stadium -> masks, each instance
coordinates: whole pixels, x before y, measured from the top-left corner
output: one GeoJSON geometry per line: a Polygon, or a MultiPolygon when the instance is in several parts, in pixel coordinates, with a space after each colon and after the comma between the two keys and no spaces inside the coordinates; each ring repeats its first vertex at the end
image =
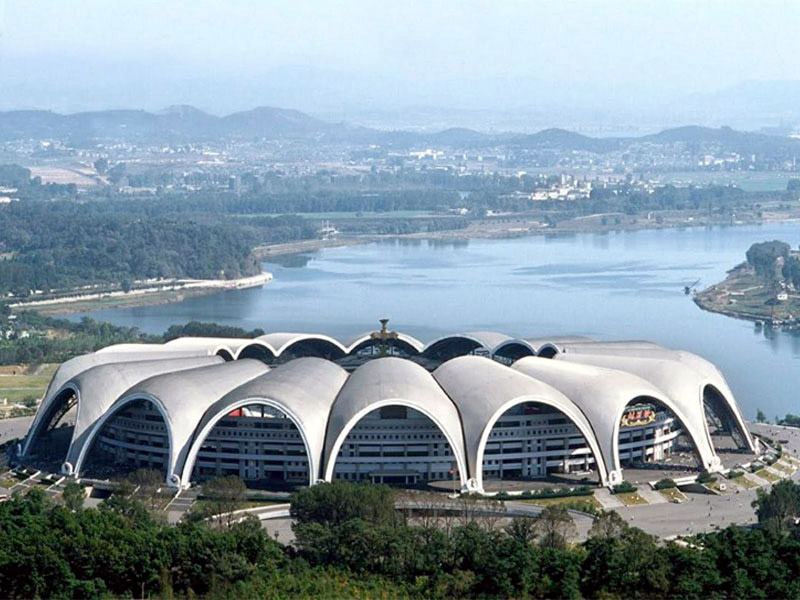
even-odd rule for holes
{"type": "Polygon", "coordinates": [[[640,341],[603,342],[579,337],[517,338],[489,331],[446,336],[425,344],[411,336],[387,330],[385,319],[382,329],[342,342],[326,335],[271,333],[255,339],[181,338],[161,344],[122,344],[69,360],[57,369],[17,456],[24,463],[48,464],[70,477],[113,478],[142,467],[161,470],[169,487],[185,488],[213,476],[237,475],[254,487],[288,487],[338,479],[386,483],[401,486],[432,485],[478,492],[496,490],[501,482],[577,481],[609,486],[623,482],[626,469],[664,468],[714,472],[725,469],[725,461],[757,450],[738,406],[720,370],[699,356],[640,341]]]}

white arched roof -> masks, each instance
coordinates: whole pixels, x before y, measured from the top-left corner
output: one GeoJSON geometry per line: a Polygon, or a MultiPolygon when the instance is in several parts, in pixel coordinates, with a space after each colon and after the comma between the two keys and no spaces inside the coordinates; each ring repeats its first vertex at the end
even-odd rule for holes
{"type": "Polygon", "coordinates": [[[462,487],[466,486],[469,473],[464,454],[464,438],[459,415],[456,406],[442,390],[428,371],[412,361],[394,357],[386,357],[370,361],[357,368],[349,378],[339,393],[331,410],[325,441],[324,460],[324,480],[332,481],[338,453],[345,438],[358,421],[372,411],[384,406],[395,405],[406,406],[423,414],[432,420],[442,432],[449,444],[457,463],[462,487]]]}
{"type": "Polygon", "coordinates": [[[505,334],[489,331],[475,331],[443,336],[433,340],[426,345],[421,352],[427,353],[432,347],[443,342],[454,341],[461,339],[471,341],[475,343],[481,348],[490,352],[497,346],[511,339],[511,337],[505,334]]]}
{"type": "Polygon", "coordinates": [[[315,483],[320,476],[324,440],[330,409],[338,393],[347,379],[347,372],[332,362],[322,359],[309,357],[293,360],[258,376],[232,390],[209,407],[198,424],[185,463],[182,467],[182,485],[188,486],[197,455],[205,439],[219,420],[232,411],[248,405],[261,404],[280,410],[291,420],[299,430],[307,451],[310,475],[309,484],[315,483]]]}
{"type": "Polygon", "coordinates": [[[613,462],[609,466],[609,483],[617,483],[621,478],[621,466],[619,456],[619,431],[621,418],[628,403],[636,397],[645,396],[655,399],[671,410],[695,445],[701,463],[705,469],[714,469],[718,463],[702,424],[690,421],[680,408],[660,389],[638,376],[618,370],[575,363],[559,360],[550,360],[534,357],[526,357],[514,362],[513,368],[553,386],[573,401],[584,413],[592,424],[604,457],[613,457],[613,462]]]}
{"type": "Polygon", "coordinates": [[[329,336],[320,334],[296,333],[273,333],[260,336],[255,339],[262,341],[269,347],[274,349],[275,356],[279,356],[293,345],[299,342],[308,341],[318,341],[330,344],[340,350],[343,354],[347,354],[347,349],[337,340],[329,336]]]}
{"type": "Polygon", "coordinates": [[[180,468],[183,464],[196,426],[207,409],[221,397],[236,387],[268,370],[265,364],[255,360],[240,360],[151,377],[134,385],[112,404],[92,429],[74,465],[75,473],[79,473],[94,439],[105,423],[123,407],[131,402],[138,400],[150,401],[162,413],[170,441],[167,483],[173,486],[180,486],[180,468]]]}
{"type": "Polygon", "coordinates": [[[142,352],[127,351],[119,353],[94,353],[82,355],[66,361],[60,365],[54,374],[39,405],[23,445],[21,455],[27,455],[31,440],[30,432],[38,430],[45,415],[49,414],[53,403],[64,385],[71,379],[83,372],[100,365],[148,360],[164,360],[204,356],[205,352],[197,351],[176,351],[156,349],[152,349],[149,345],[145,345],[146,349],[142,352]]]}
{"type": "Polygon", "coordinates": [[[132,386],[150,377],[163,374],[221,363],[222,359],[216,356],[204,356],[200,357],[140,361],[123,363],[114,363],[98,366],[81,373],[62,386],[63,391],[72,390],[78,398],[76,419],[72,437],[65,461],[64,470],[66,474],[72,474],[74,464],[80,454],[93,426],[102,416],[119,396],[132,386]]]}
{"type": "Polygon", "coordinates": [[[527,402],[536,402],[550,406],[560,411],[576,425],[586,440],[594,456],[602,484],[607,485],[606,461],[591,425],[582,411],[566,396],[551,386],[485,357],[465,356],[450,360],[434,371],[434,377],[458,407],[463,424],[467,459],[471,475],[476,481],[469,486],[479,490],[483,489],[482,463],[484,450],[491,430],[502,414],[517,405],[527,402]]]}
{"type": "Polygon", "coordinates": [[[567,353],[557,356],[558,360],[619,369],[636,375],[652,383],[670,397],[693,422],[704,424],[704,431],[713,450],[713,445],[707,425],[703,400],[705,388],[709,385],[717,389],[734,418],[735,423],[750,451],[755,451],[752,439],[736,403],[724,379],[717,369],[697,356],[686,353],[663,349],[659,351],[652,350],[637,356],[624,354],[578,353],[567,353]]]}
{"type": "MultiPolygon", "coordinates": [[[[347,350],[347,354],[349,354],[360,345],[372,339],[372,332],[367,332],[354,337],[347,341],[343,345],[347,350]]],[[[407,344],[416,350],[417,353],[422,352],[425,346],[424,343],[412,336],[399,332],[394,332],[398,334],[396,339],[407,344]]]]}
{"type": "Polygon", "coordinates": [[[252,340],[249,338],[230,338],[208,337],[181,337],[169,341],[164,344],[165,347],[174,348],[199,350],[203,350],[210,354],[216,354],[224,349],[230,356],[235,357],[242,346],[249,344],[252,340]]]}
{"type": "Polygon", "coordinates": [[[551,336],[547,337],[523,338],[509,338],[495,346],[492,350],[493,355],[500,352],[505,348],[509,346],[519,345],[528,349],[532,355],[536,355],[544,346],[551,346],[560,351],[564,344],[571,343],[577,343],[592,342],[591,338],[580,336],[551,336]]]}

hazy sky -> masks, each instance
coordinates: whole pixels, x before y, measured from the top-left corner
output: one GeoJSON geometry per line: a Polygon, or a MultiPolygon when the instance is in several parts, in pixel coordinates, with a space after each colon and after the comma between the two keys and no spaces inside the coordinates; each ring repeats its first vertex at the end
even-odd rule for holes
{"type": "MultiPolygon", "coordinates": [[[[524,79],[553,85],[580,84],[582,91],[637,88],[644,94],[671,96],[710,91],[747,80],[800,80],[800,0],[587,1],[429,0],[420,1],[336,0],[247,1],[243,0],[5,0],[0,40],[0,104],[45,107],[51,94],[53,107],[122,105],[137,106],[182,102],[204,104],[222,110],[256,102],[304,100],[302,88],[323,77],[327,85],[362,89],[385,86],[391,93],[370,95],[371,105],[377,107],[393,98],[400,103],[442,97],[454,102],[451,82],[461,94],[472,80],[478,98],[487,103],[506,82],[524,79]],[[198,97],[205,88],[214,88],[214,96],[198,97]],[[289,93],[282,77],[298,87],[289,93]],[[425,92],[414,96],[415,85],[425,92]]],[[[353,97],[333,91],[328,105],[353,101],[353,97]]],[[[306,103],[321,102],[322,98],[305,98],[306,103]]]]}

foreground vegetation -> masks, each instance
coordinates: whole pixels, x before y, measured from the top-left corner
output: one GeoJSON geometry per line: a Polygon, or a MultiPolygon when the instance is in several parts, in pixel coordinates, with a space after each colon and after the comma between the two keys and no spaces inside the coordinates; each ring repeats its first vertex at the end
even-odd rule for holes
{"type": "Polygon", "coordinates": [[[735,527],[695,537],[689,545],[663,544],[640,530],[628,526],[615,512],[599,514],[585,543],[570,544],[574,526],[568,513],[560,507],[548,507],[539,518],[517,517],[501,528],[497,522],[460,519],[449,521],[409,521],[407,514],[394,510],[394,492],[387,487],[341,482],[302,490],[293,495],[291,508],[296,541],[290,548],[271,539],[257,521],[193,521],[170,527],[159,520],[144,505],[128,496],[114,496],[96,509],[82,509],[82,496],[73,485],[62,504],[52,506],[38,489],[0,504],[0,590],[9,598],[56,597],[154,597],[263,598],[306,597],[435,598],[458,597],[575,598],[800,598],[800,537],[795,520],[800,514],[800,486],[787,481],[776,484],[769,494],[760,491],[755,505],[761,528],[749,530],[735,527]]]}

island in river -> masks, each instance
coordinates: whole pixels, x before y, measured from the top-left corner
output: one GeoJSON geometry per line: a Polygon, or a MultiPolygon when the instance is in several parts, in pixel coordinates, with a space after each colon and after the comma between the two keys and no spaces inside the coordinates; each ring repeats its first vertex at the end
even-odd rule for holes
{"type": "Polygon", "coordinates": [[[724,280],[695,294],[694,300],[702,309],[771,326],[778,326],[788,329],[800,329],[800,252],[792,250],[788,243],[777,241],[754,243],[746,253],[747,260],[730,270],[724,280]]]}

